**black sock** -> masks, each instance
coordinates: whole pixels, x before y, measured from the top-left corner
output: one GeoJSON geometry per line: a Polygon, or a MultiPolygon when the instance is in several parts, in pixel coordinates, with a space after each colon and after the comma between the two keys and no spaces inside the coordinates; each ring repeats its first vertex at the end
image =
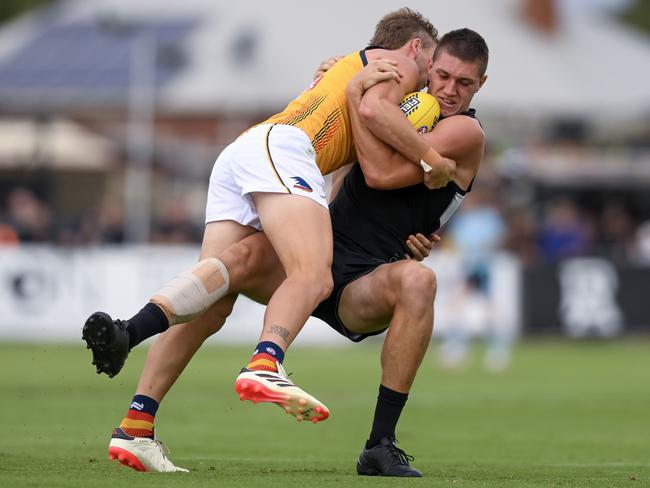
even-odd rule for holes
{"type": "Polygon", "coordinates": [[[395,436],[395,429],[403,408],[408,398],[408,393],[401,393],[390,389],[382,385],[380,385],[372,428],[369,439],[366,444],[367,449],[379,444],[382,438],[395,436]]]}
{"type": "Polygon", "coordinates": [[[129,334],[129,348],[131,349],[141,342],[152,336],[165,331],[169,328],[169,323],[167,318],[162,309],[152,303],[147,303],[138,313],[129,320],[128,332],[129,334]]]}

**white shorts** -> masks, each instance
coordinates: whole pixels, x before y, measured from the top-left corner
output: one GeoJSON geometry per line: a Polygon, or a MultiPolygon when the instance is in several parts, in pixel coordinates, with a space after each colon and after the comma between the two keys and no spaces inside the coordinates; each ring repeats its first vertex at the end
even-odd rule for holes
{"type": "Polygon", "coordinates": [[[328,209],[324,179],[316,163],[316,156],[310,140],[304,131],[293,126],[264,124],[254,127],[246,132],[224,149],[215,162],[210,179],[206,209],[206,223],[225,220],[232,220],[259,230],[262,228],[251,193],[257,192],[294,194],[309,198],[328,209]]]}

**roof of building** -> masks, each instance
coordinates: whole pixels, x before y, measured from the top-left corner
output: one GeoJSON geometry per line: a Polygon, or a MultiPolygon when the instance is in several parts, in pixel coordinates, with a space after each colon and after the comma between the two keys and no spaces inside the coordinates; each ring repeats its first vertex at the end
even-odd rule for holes
{"type": "MultiPolygon", "coordinates": [[[[400,1],[378,0],[370,3],[335,0],[316,4],[294,0],[276,0],[271,4],[217,0],[185,0],[181,2],[160,2],[156,0],[70,0],[22,18],[0,29],[0,104],[8,107],[64,109],[122,104],[128,101],[128,87],[155,87],[159,109],[175,112],[270,112],[280,108],[310,83],[312,72],[323,58],[360,49],[368,42],[377,21],[386,13],[404,5],[400,1]],[[147,59],[147,53],[157,52],[156,69],[130,68],[133,59],[147,59]]],[[[551,34],[532,29],[520,19],[520,0],[457,0],[443,3],[415,0],[408,5],[429,17],[441,32],[467,26],[484,35],[490,47],[489,79],[477,99],[477,107],[482,115],[508,117],[587,114],[587,118],[622,117],[650,113],[650,40],[598,12],[587,10],[565,12],[557,31],[551,34]]]]}

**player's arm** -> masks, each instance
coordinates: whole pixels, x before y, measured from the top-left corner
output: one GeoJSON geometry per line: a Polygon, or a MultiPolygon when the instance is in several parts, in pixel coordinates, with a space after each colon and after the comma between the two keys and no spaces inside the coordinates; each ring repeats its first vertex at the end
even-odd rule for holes
{"type": "MultiPolygon", "coordinates": [[[[366,182],[371,188],[380,189],[389,189],[405,187],[423,182],[423,172],[420,167],[413,164],[400,153],[378,139],[366,126],[361,120],[359,113],[359,106],[363,94],[368,88],[378,83],[383,83],[391,79],[401,81],[401,76],[392,76],[394,67],[382,60],[374,62],[365,68],[347,85],[346,92],[348,109],[356,151],[366,182]]],[[[432,171],[426,174],[425,184],[431,188],[445,186],[452,177],[455,169],[455,162],[442,157],[437,163],[433,163],[432,171]]],[[[400,109],[401,117],[405,119],[400,109]]],[[[397,70],[398,75],[403,74],[397,70]]]]}
{"type": "MultiPolygon", "coordinates": [[[[364,84],[357,80],[348,86],[348,106],[357,154],[368,185],[377,189],[387,189],[404,187],[423,182],[424,173],[401,154],[375,137],[359,119],[357,107],[364,84]]],[[[439,122],[432,132],[419,137],[429,146],[435,149],[444,157],[459,162],[450,176],[465,189],[475,174],[483,153],[484,135],[477,121],[469,117],[461,116],[448,118],[439,122]]],[[[434,166],[433,172],[441,171],[443,173],[448,169],[434,166]]]]}
{"type": "Polygon", "coordinates": [[[394,53],[387,53],[386,58],[395,60],[404,77],[399,82],[391,80],[372,86],[363,93],[359,107],[359,115],[362,121],[375,136],[402,154],[415,165],[419,166],[422,160],[431,166],[435,166],[442,157],[421,140],[417,132],[404,116],[399,107],[400,102],[405,95],[421,88],[418,84],[419,74],[415,62],[405,56],[394,53]]]}
{"type": "Polygon", "coordinates": [[[467,188],[476,174],[479,165],[483,157],[485,144],[485,135],[477,120],[467,116],[452,116],[438,122],[433,131],[422,136],[426,143],[437,150],[440,154],[457,162],[453,180],[463,189],[467,188]]]}
{"type": "Polygon", "coordinates": [[[365,125],[361,120],[358,111],[359,104],[361,99],[361,90],[348,90],[347,95],[348,109],[357,158],[361,167],[366,183],[370,188],[383,190],[407,187],[423,181],[423,170],[412,163],[391,147],[379,140],[365,125]]]}

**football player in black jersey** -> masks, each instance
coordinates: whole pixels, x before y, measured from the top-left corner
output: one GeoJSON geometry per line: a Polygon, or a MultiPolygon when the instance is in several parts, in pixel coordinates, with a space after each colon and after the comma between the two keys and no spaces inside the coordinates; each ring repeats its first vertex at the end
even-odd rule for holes
{"type": "MultiPolygon", "coordinates": [[[[313,312],[339,332],[355,342],[388,329],[381,354],[382,376],[371,432],[357,463],[357,472],[362,475],[421,476],[420,472],[408,464],[409,457],[395,445],[395,428],[432,334],[436,280],[434,271],[412,259],[403,259],[405,250],[415,255],[427,254],[430,243],[422,236],[432,233],[449,218],[471,186],[484,152],[484,133],[468,105],[486,80],[488,49],[482,37],[469,29],[459,29],[443,36],[435,52],[428,90],[439,100],[443,118],[432,132],[422,136],[426,142],[444,156],[457,162],[454,170],[440,175],[447,186],[431,191],[422,185],[424,171],[381,142],[363,122],[364,113],[358,108],[364,90],[379,82],[394,83],[398,81],[386,71],[391,67],[370,65],[348,85],[348,96],[359,164],[335,176],[334,187],[340,189],[330,206],[335,240],[333,272],[335,285],[332,295],[313,312]]],[[[178,325],[161,334],[150,349],[137,391],[160,402],[204,340],[219,330],[232,310],[236,294],[243,293],[262,303],[284,279],[283,268],[263,233],[255,233],[227,249],[222,260],[228,268],[231,294],[213,305],[209,311],[191,323],[178,325]]]]}
{"type": "MultiPolygon", "coordinates": [[[[384,330],[389,325],[381,356],[382,376],[372,430],[357,465],[358,474],[413,476],[420,475],[394,447],[395,426],[429,342],[433,326],[433,306],[436,290],[435,274],[432,270],[412,260],[392,261],[400,254],[400,235],[433,232],[449,218],[470,189],[483,156],[485,136],[469,105],[486,80],[488,49],[482,37],[467,28],[443,35],[435,52],[428,90],[440,102],[442,119],[431,133],[423,135],[424,139],[441,154],[455,161],[456,167],[447,186],[431,191],[423,187],[421,171],[375,137],[355,109],[365,88],[375,82],[372,76],[350,83],[347,92],[359,165],[352,168],[330,206],[330,212],[335,229],[335,244],[333,270],[335,290],[313,313],[353,340],[358,340],[384,330]]],[[[336,174],[337,181],[344,176],[336,174]]]]}

